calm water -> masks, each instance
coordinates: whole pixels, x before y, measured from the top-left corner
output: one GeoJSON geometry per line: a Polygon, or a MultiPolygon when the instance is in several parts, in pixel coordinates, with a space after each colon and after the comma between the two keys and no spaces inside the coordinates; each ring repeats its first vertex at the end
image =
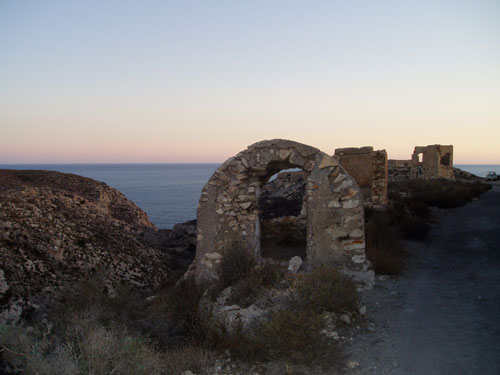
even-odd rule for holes
{"type": "Polygon", "coordinates": [[[466,165],[460,164],[455,164],[454,166],[463,170],[474,174],[481,177],[485,177],[487,173],[487,172],[492,171],[497,172],[495,173],[500,174],[500,165],[496,164],[497,165],[482,165],[470,164],[466,165]]]}
{"type": "MultiPolygon", "coordinates": [[[[196,211],[199,198],[202,188],[219,165],[215,164],[68,164],[48,165],[36,164],[34,165],[0,165],[0,168],[23,169],[44,169],[77,174],[101,181],[119,190],[146,212],[153,223],[160,228],[170,228],[177,223],[196,218],[196,211]]],[[[454,165],[457,167],[480,176],[485,176],[488,171],[495,171],[500,175],[500,165],[454,165]]]]}
{"type": "Polygon", "coordinates": [[[21,169],[43,169],[76,174],[102,181],[119,190],[146,212],[150,220],[159,228],[170,228],[177,223],[196,218],[196,211],[201,190],[219,164],[75,164],[45,165],[37,164],[35,165],[0,165],[0,168],[21,169]]]}

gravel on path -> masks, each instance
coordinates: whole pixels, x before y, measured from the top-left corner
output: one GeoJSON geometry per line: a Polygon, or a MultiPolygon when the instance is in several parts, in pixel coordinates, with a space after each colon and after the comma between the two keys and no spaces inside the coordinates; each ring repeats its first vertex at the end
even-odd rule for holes
{"type": "Polygon", "coordinates": [[[355,335],[348,350],[351,359],[360,365],[347,372],[350,374],[367,375],[389,374],[402,375],[500,375],[500,186],[494,186],[491,190],[469,204],[457,209],[435,211],[436,222],[426,243],[406,242],[410,255],[407,268],[399,278],[378,277],[375,289],[363,293],[363,302],[368,308],[368,321],[365,333],[355,335]]]}

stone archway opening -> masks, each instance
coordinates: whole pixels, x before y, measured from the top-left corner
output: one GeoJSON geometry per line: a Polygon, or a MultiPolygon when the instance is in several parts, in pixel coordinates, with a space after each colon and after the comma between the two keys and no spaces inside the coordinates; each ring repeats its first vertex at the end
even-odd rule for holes
{"type": "Polygon", "coordinates": [[[216,170],[203,189],[198,207],[197,244],[195,263],[196,280],[198,284],[212,282],[218,279],[219,266],[224,255],[237,244],[241,249],[261,258],[259,204],[262,189],[273,175],[282,170],[292,168],[301,168],[305,175],[306,227],[306,258],[308,265],[323,264],[335,264],[346,270],[360,270],[365,260],[363,201],[359,186],[340,164],[338,160],[313,147],[292,141],[280,139],[274,139],[255,143],[228,160],[216,170]]]}
{"type": "Polygon", "coordinates": [[[305,198],[305,173],[301,168],[284,169],[273,175],[261,188],[258,204],[260,227],[260,254],[262,258],[269,258],[282,261],[286,261],[295,256],[299,256],[305,260],[307,255],[307,237],[306,222],[307,214],[305,198]]]}

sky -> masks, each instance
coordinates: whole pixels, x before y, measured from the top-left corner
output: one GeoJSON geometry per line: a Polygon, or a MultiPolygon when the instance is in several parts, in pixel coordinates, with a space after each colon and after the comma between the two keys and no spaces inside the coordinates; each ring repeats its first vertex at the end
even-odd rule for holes
{"type": "Polygon", "coordinates": [[[0,0],[0,163],[119,163],[220,162],[262,139],[283,138],[306,143],[332,155],[335,148],[368,146],[387,150],[391,159],[409,159],[415,145],[453,144],[455,164],[500,164],[500,0],[388,1],[384,0],[308,1],[279,0],[217,1],[140,1],[114,0],[102,1],[0,0]]]}

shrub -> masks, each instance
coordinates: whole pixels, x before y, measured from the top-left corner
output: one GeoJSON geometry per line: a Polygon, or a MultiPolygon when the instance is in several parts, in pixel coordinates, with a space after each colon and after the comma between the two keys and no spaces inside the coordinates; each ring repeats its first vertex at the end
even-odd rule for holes
{"type": "Polygon", "coordinates": [[[324,311],[343,313],[357,310],[358,302],[358,297],[356,287],[352,280],[339,272],[336,268],[332,266],[323,265],[317,267],[312,271],[306,274],[300,276],[296,282],[296,286],[298,294],[298,303],[320,313],[324,311]]]}
{"type": "Polygon", "coordinates": [[[373,215],[365,226],[366,254],[368,260],[372,263],[374,271],[379,274],[400,275],[404,265],[405,253],[397,231],[395,227],[391,226],[389,217],[383,213],[379,213],[373,215]]]}
{"type": "Polygon", "coordinates": [[[257,342],[261,347],[265,348],[264,358],[275,360],[285,360],[297,363],[316,363],[329,357],[331,359],[340,357],[340,348],[328,345],[327,339],[320,334],[325,322],[321,314],[309,309],[295,309],[293,310],[281,310],[273,313],[270,319],[265,322],[258,331],[257,342]]]}
{"type": "Polygon", "coordinates": [[[44,332],[38,327],[27,330],[19,326],[2,326],[2,333],[1,346],[5,361],[17,368],[23,368],[26,374],[74,374],[78,373],[107,374],[111,373],[122,374],[153,374],[166,372],[160,355],[146,338],[136,335],[132,335],[123,327],[117,326],[105,327],[98,323],[90,312],[73,315],[71,328],[60,337],[56,337],[49,331],[44,332]],[[5,334],[5,331],[15,332],[15,335],[5,334]]]}
{"type": "MultiPolygon", "coordinates": [[[[292,276],[287,285],[293,286],[289,293],[298,297],[286,299],[289,303],[271,311],[267,319],[250,332],[242,330],[242,326],[228,332],[220,323],[206,318],[211,314],[201,305],[202,291],[197,289],[193,279],[183,280],[157,291],[154,299],[147,300],[129,288],[118,288],[113,299],[105,293],[104,278],[96,276],[67,293],[64,302],[50,314],[55,328],[39,324],[29,331],[20,327],[0,328],[0,344],[3,360],[22,369],[28,374],[67,374],[82,373],[103,374],[178,374],[187,369],[200,373],[207,367],[213,348],[222,351],[229,350],[240,359],[281,359],[294,362],[320,363],[329,367],[340,363],[342,350],[320,333],[325,322],[321,315],[324,310],[342,313],[357,310],[357,297],[355,285],[332,267],[322,266],[309,274],[292,276]]],[[[234,285],[235,297],[242,303],[249,303],[267,289],[277,286],[285,277],[283,270],[277,265],[256,266],[255,259],[235,250],[222,264],[223,285],[234,285]]]]}
{"type": "Polygon", "coordinates": [[[194,344],[190,345],[186,345],[166,351],[164,357],[163,356],[165,365],[168,370],[167,374],[179,375],[186,370],[189,370],[196,374],[202,374],[206,368],[211,364],[211,353],[201,346],[194,344]]]}
{"type": "Polygon", "coordinates": [[[84,314],[75,316],[71,332],[71,336],[67,338],[65,347],[69,348],[73,358],[83,373],[98,374],[107,374],[111,373],[122,374],[145,374],[164,373],[161,353],[156,351],[150,340],[137,334],[131,334],[125,327],[117,325],[103,326],[84,314]]]}
{"type": "MultiPolygon", "coordinates": [[[[341,313],[357,311],[358,299],[356,288],[353,281],[341,274],[333,266],[320,266],[311,272],[303,275],[289,276],[288,284],[293,285],[289,296],[284,304],[273,307],[266,318],[251,332],[243,331],[241,326],[231,330],[225,330],[223,323],[209,335],[212,345],[220,350],[230,349],[233,356],[246,360],[280,360],[296,363],[316,364],[329,368],[339,366],[342,362],[342,350],[333,342],[329,341],[321,334],[325,321],[321,314],[325,311],[329,311],[341,313]]],[[[243,279],[235,285],[246,285],[254,279],[255,283],[248,287],[252,291],[275,285],[283,278],[283,272],[277,266],[263,266],[256,269],[252,276],[243,279]]]]}
{"type": "Polygon", "coordinates": [[[257,264],[257,262],[254,256],[241,246],[235,245],[230,251],[226,252],[221,262],[219,270],[219,289],[221,290],[227,287],[235,284],[242,279],[249,276],[257,264]]]}
{"type": "Polygon", "coordinates": [[[179,281],[175,286],[166,289],[159,293],[152,303],[149,311],[157,317],[156,320],[162,321],[166,323],[168,332],[162,340],[169,345],[174,345],[180,342],[188,342],[194,339],[199,340],[203,335],[203,324],[199,315],[199,305],[203,292],[195,286],[194,277],[179,281]]]}
{"type": "Polygon", "coordinates": [[[426,221],[418,217],[414,217],[403,215],[395,218],[400,231],[405,239],[410,240],[420,241],[424,241],[428,234],[430,229],[430,225],[426,221]]]}
{"type": "Polygon", "coordinates": [[[65,328],[56,335],[41,324],[26,330],[23,326],[0,325],[0,352],[4,361],[16,369],[23,369],[26,374],[97,374],[178,374],[187,369],[200,373],[209,363],[211,356],[209,351],[193,343],[172,349],[158,350],[151,339],[132,331],[120,324],[102,325],[99,311],[95,308],[78,313],[74,312],[66,316],[65,328]]]}
{"type": "Polygon", "coordinates": [[[491,185],[480,182],[469,183],[444,179],[435,179],[433,180],[412,180],[396,182],[391,182],[389,186],[390,193],[389,198],[399,200],[403,196],[407,196],[409,200],[423,201],[426,205],[442,208],[452,208],[461,206],[490,189],[491,185]]]}
{"type": "Polygon", "coordinates": [[[281,266],[268,264],[270,265],[266,265],[258,266],[244,278],[240,280],[233,286],[233,290],[230,299],[228,300],[228,304],[237,304],[242,307],[249,307],[263,291],[271,287],[284,278],[284,272],[281,266]]]}
{"type": "MultiPolygon", "coordinates": [[[[49,313],[52,324],[38,323],[28,330],[18,326],[0,326],[0,354],[3,361],[30,374],[69,374],[82,373],[105,374],[111,373],[122,374],[178,374],[187,369],[201,373],[208,363],[212,353],[200,344],[204,342],[206,332],[198,314],[198,307],[202,292],[194,286],[194,280],[188,279],[160,290],[152,301],[147,302],[136,292],[128,288],[121,287],[116,290],[113,298],[105,293],[104,278],[98,275],[90,279],[84,281],[68,290],[62,303],[57,304],[49,313]]],[[[0,359],[0,374],[2,369],[0,359]]]]}

